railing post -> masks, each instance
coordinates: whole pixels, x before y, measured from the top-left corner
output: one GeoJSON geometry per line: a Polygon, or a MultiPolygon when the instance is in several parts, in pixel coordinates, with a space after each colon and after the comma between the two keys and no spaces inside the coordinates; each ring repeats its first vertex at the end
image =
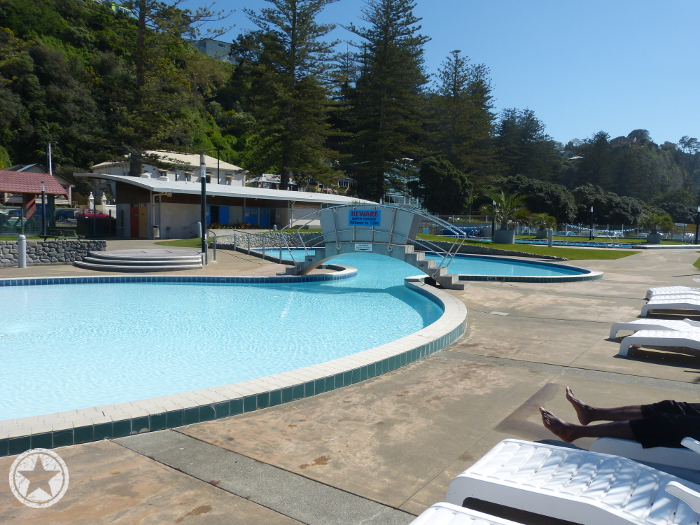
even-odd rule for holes
{"type": "Polygon", "coordinates": [[[247,252],[249,256],[250,254],[250,234],[247,234],[247,252]]]}

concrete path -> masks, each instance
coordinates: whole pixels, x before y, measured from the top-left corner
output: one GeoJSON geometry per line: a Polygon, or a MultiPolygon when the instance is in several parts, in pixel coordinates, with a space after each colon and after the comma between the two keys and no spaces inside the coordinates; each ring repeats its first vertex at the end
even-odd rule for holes
{"type": "MultiPolygon", "coordinates": [[[[27,509],[12,496],[6,478],[14,457],[0,458],[0,523],[55,524],[92,523],[247,523],[264,524],[405,523],[433,503],[443,500],[448,482],[505,437],[557,441],[542,425],[537,408],[542,405],[569,421],[576,417],[563,394],[567,384],[588,403],[605,406],[647,403],[669,398],[699,403],[700,362],[696,357],[650,349],[638,350],[626,358],[617,357],[618,342],[606,340],[611,323],[637,317],[647,288],[662,285],[692,285],[700,272],[692,266],[698,255],[694,250],[662,251],[649,250],[617,261],[586,261],[572,263],[605,272],[604,279],[588,282],[549,284],[483,282],[470,284],[466,290],[449,292],[463,300],[469,311],[468,333],[454,345],[420,362],[352,386],[256,412],[163,432],[56,449],[70,469],[71,485],[62,501],[47,509],[27,509]]],[[[281,267],[258,259],[230,252],[202,271],[228,275],[278,273],[281,267]]],[[[525,523],[562,523],[483,504],[480,508],[525,523]]],[[[36,267],[25,270],[41,275],[68,270],[36,267]]],[[[0,270],[0,277],[9,277],[19,269],[0,270]]],[[[578,440],[576,445],[588,448],[591,440],[578,440]]]]}

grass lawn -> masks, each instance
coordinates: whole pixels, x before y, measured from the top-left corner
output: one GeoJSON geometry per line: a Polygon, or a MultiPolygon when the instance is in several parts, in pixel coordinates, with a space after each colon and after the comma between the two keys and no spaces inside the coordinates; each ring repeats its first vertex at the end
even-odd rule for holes
{"type": "MultiPolygon", "coordinates": [[[[469,240],[465,240],[465,244],[508,250],[519,251],[539,255],[548,255],[565,258],[572,260],[612,260],[621,258],[638,253],[637,251],[612,249],[607,248],[603,249],[592,249],[565,247],[554,247],[550,248],[546,246],[519,244],[515,245],[509,244],[496,244],[469,240]]],[[[201,248],[201,239],[196,238],[192,239],[187,239],[163,241],[159,241],[154,244],[166,246],[172,246],[192,248],[201,248]]],[[[452,242],[454,238],[431,235],[419,234],[418,237],[427,240],[433,241],[452,242]]]]}
{"type": "MultiPolygon", "coordinates": [[[[465,240],[464,244],[529,253],[537,255],[547,255],[566,258],[570,260],[612,260],[621,258],[636,254],[638,251],[610,249],[608,248],[600,249],[595,249],[564,247],[549,247],[541,245],[513,244],[496,244],[489,242],[485,242],[469,240],[465,240]]],[[[425,240],[443,242],[453,242],[455,238],[432,235],[419,234],[418,237],[425,240]]]]}
{"type": "Polygon", "coordinates": [[[700,258],[694,263],[694,267],[698,268],[699,270],[700,268],[700,258]]]}

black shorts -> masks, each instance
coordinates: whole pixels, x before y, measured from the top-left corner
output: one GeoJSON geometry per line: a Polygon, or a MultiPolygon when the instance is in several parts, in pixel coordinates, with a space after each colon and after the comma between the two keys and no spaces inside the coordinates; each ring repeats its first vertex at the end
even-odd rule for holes
{"type": "Polygon", "coordinates": [[[643,448],[660,447],[682,447],[681,442],[683,438],[690,437],[700,441],[700,403],[689,403],[666,400],[655,404],[641,406],[643,419],[630,420],[630,426],[636,441],[642,444],[643,448]]]}

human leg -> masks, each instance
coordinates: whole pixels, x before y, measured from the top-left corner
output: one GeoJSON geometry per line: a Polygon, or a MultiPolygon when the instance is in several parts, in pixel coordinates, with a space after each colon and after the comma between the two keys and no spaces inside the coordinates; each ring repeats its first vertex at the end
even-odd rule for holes
{"type": "Polygon", "coordinates": [[[643,418],[642,405],[637,405],[607,408],[593,407],[583,402],[574,395],[571,389],[567,385],[566,390],[566,398],[571,403],[575,410],[578,418],[581,425],[587,425],[591,422],[598,421],[626,421],[643,418]]]}
{"type": "Polygon", "coordinates": [[[570,442],[583,437],[609,437],[623,439],[634,440],[635,438],[629,421],[614,421],[614,422],[591,426],[574,424],[563,421],[544,408],[540,407],[544,426],[553,433],[566,442],[570,442]]]}

